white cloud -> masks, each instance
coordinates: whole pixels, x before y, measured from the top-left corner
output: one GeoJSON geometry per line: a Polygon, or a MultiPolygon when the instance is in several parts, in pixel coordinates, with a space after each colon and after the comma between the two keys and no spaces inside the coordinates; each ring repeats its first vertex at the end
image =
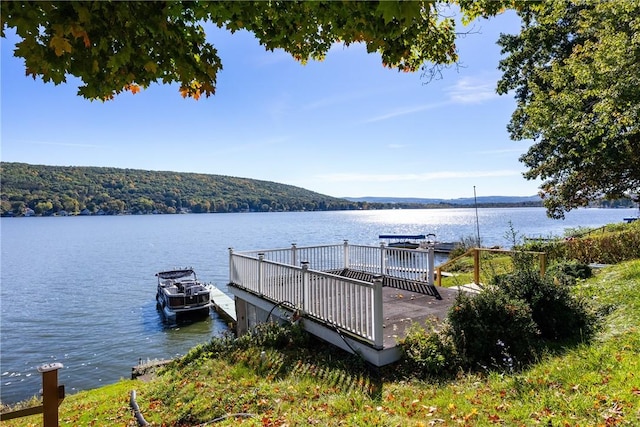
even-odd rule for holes
{"type": "Polygon", "coordinates": [[[406,115],[418,113],[419,112],[436,108],[446,105],[446,101],[445,103],[436,103],[428,104],[396,110],[388,113],[362,121],[361,123],[370,123],[387,120],[393,118],[406,115]]]}
{"type": "Polygon", "coordinates": [[[37,145],[57,146],[66,147],[92,148],[104,148],[103,146],[94,144],[78,143],[61,142],[43,141],[26,141],[22,144],[37,145]]]}
{"type": "Polygon", "coordinates": [[[317,176],[317,178],[325,181],[336,182],[386,182],[429,181],[447,179],[458,179],[475,178],[498,177],[521,176],[521,171],[511,170],[497,170],[493,171],[446,171],[416,174],[372,174],[350,173],[342,173],[328,174],[317,176]]]}
{"type": "Polygon", "coordinates": [[[471,77],[465,77],[458,80],[456,84],[446,89],[450,102],[460,104],[476,104],[499,97],[495,90],[495,83],[496,79],[485,79],[487,80],[471,77]]]}
{"type": "Polygon", "coordinates": [[[405,148],[410,146],[406,144],[391,143],[393,144],[387,144],[387,148],[392,149],[400,149],[405,148]]]}

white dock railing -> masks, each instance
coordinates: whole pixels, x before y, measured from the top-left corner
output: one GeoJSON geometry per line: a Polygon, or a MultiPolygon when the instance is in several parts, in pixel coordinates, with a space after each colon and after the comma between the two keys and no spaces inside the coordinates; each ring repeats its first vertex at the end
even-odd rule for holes
{"type": "Polygon", "coordinates": [[[434,285],[434,252],[433,247],[417,250],[387,247],[383,243],[379,246],[350,245],[347,240],[342,244],[304,247],[299,247],[294,243],[291,247],[287,248],[251,251],[241,253],[256,258],[261,254],[268,260],[288,265],[299,266],[306,261],[311,269],[319,271],[334,271],[346,269],[361,271],[368,273],[409,280],[413,280],[426,282],[430,285],[434,285]]]}
{"type": "Polygon", "coordinates": [[[259,296],[295,310],[301,310],[304,314],[358,336],[378,349],[383,347],[383,334],[382,276],[421,281],[433,286],[434,276],[433,248],[426,250],[413,250],[371,246],[349,245],[346,240],[343,244],[307,247],[298,247],[294,243],[290,248],[254,251],[237,253],[230,249],[230,282],[259,296]],[[348,278],[331,273],[346,269],[373,274],[373,283],[348,278]]]}

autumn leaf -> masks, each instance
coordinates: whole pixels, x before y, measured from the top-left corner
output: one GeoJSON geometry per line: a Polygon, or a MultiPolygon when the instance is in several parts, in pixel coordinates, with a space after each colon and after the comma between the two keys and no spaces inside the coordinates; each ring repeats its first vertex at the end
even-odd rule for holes
{"type": "Polygon", "coordinates": [[[84,29],[84,28],[78,25],[72,25],[71,28],[71,33],[73,37],[78,38],[83,38],[83,41],[86,48],[89,48],[91,45],[90,40],[87,33],[84,29]]]}
{"type": "Polygon", "coordinates": [[[500,418],[497,414],[493,414],[488,416],[489,420],[493,423],[497,423],[500,422],[500,418]]]}
{"type": "Polygon", "coordinates": [[[158,64],[152,61],[148,61],[146,64],[145,62],[144,69],[147,71],[152,73],[156,73],[158,66],[158,64]]]}
{"type": "Polygon", "coordinates": [[[52,38],[49,45],[54,49],[56,56],[62,56],[65,52],[69,53],[72,52],[72,47],[68,40],[64,37],[60,36],[56,34],[52,38]]]}

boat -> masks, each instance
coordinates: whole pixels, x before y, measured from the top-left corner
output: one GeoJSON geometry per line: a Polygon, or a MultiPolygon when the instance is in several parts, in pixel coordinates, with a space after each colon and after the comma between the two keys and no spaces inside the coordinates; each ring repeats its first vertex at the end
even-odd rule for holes
{"type": "Polygon", "coordinates": [[[190,317],[195,317],[208,315],[211,307],[212,307],[210,286],[199,281],[195,272],[192,268],[185,268],[163,271],[156,273],[158,280],[156,298],[158,310],[161,310],[166,320],[173,322],[190,317]]]}
{"type": "Polygon", "coordinates": [[[392,248],[413,249],[417,249],[424,246],[426,239],[426,235],[420,234],[422,235],[379,235],[379,238],[389,240],[387,246],[392,248]]]}

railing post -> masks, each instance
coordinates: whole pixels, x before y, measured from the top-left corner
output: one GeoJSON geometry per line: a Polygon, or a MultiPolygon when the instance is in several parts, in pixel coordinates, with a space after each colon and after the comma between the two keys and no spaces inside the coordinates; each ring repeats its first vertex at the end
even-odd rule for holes
{"type": "Polygon", "coordinates": [[[382,276],[376,275],[373,279],[374,290],[373,295],[373,323],[374,347],[378,349],[382,349],[384,336],[383,333],[383,306],[382,285],[383,281],[382,276]]]}
{"type": "Polygon", "coordinates": [[[380,246],[380,270],[379,274],[384,276],[385,275],[386,265],[386,250],[385,243],[381,241],[380,246]]]}
{"type": "Polygon", "coordinates": [[[302,275],[302,290],[303,294],[302,299],[302,309],[303,314],[308,312],[310,294],[309,285],[309,277],[308,273],[309,263],[308,261],[301,261],[302,275]]]}
{"type": "Polygon", "coordinates": [[[473,252],[474,262],[474,283],[478,285],[480,284],[480,249],[478,248],[474,248],[473,252]]]}
{"type": "Polygon", "coordinates": [[[297,266],[297,245],[296,243],[292,243],[291,246],[292,246],[291,251],[292,249],[292,264],[290,265],[297,266]]]}
{"type": "Polygon", "coordinates": [[[343,247],[343,258],[344,264],[343,268],[345,269],[349,269],[350,267],[349,251],[348,244],[348,240],[344,240],[343,247]]]}
{"type": "Polygon", "coordinates": [[[235,278],[233,272],[234,268],[233,267],[233,248],[228,248],[229,254],[229,282],[234,283],[235,283],[235,278]]]}
{"type": "Polygon", "coordinates": [[[258,276],[257,291],[260,296],[264,295],[262,291],[263,287],[263,269],[264,253],[259,253],[258,256],[258,276]]]}
{"type": "Polygon", "coordinates": [[[427,270],[428,278],[428,283],[430,286],[434,286],[435,264],[435,249],[434,244],[429,244],[428,251],[428,266],[427,270]]]}
{"type": "Polygon", "coordinates": [[[546,253],[542,252],[544,253],[540,253],[539,257],[540,267],[540,274],[543,278],[546,272],[546,253]]]}
{"type": "Polygon", "coordinates": [[[60,363],[54,363],[50,364],[46,364],[38,367],[38,371],[42,373],[43,389],[43,427],[58,427],[58,407],[61,400],[64,399],[64,386],[58,386],[58,370],[64,366],[60,363]]]}

